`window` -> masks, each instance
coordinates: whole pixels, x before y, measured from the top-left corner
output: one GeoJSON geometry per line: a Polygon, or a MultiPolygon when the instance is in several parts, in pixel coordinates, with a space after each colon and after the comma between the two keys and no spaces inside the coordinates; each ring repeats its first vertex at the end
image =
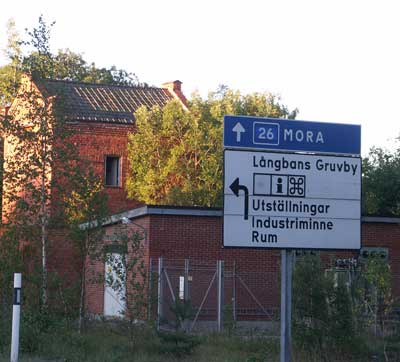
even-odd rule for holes
{"type": "Polygon", "coordinates": [[[105,185],[108,186],[120,186],[120,158],[116,156],[106,156],[105,161],[105,185]]]}

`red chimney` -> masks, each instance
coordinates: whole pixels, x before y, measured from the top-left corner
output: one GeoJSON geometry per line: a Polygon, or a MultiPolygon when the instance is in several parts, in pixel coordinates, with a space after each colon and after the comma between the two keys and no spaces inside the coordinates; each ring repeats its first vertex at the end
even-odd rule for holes
{"type": "Polygon", "coordinates": [[[162,86],[162,88],[166,89],[182,102],[185,108],[187,108],[187,100],[181,89],[182,82],[178,80],[175,80],[175,81],[163,83],[162,86]]]}

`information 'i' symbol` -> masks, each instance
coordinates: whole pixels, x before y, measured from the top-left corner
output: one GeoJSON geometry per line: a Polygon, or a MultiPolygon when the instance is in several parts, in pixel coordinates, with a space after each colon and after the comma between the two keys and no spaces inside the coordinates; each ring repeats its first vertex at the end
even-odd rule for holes
{"type": "Polygon", "coordinates": [[[277,180],[277,188],[276,193],[283,193],[283,181],[281,177],[280,176],[277,180]]]}

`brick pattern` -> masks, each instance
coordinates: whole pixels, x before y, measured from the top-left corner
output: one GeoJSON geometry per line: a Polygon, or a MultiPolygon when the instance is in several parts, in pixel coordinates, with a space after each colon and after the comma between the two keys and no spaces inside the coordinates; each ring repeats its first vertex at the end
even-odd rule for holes
{"type": "MultiPolygon", "coordinates": [[[[162,256],[168,263],[182,263],[183,258],[190,259],[191,271],[193,279],[191,290],[192,298],[199,299],[204,295],[205,289],[212,276],[212,272],[202,273],[196,271],[196,266],[208,264],[211,268],[215,265],[217,260],[224,260],[226,270],[231,270],[234,263],[238,274],[267,309],[279,310],[280,300],[279,274],[280,270],[280,250],[242,249],[222,248],[222,217],[150,215],[133,220],[147,229],[147,240],[144,246],[146,250],[146,262],[149,263],[149,258],[153,259],[153,270],[156,270],[157,259],[162,256]]],[[[362,228],[362,239],[363,246],[384,246],[389,248],[389,259],[392,269],[394,294],[400,297],[400,225],[394,224],[372,223],[363,223],[362,228]]],[[[88,286],[88,305],[93,314],[101,314],[103,307],[103,287],[99,286],[88,286]]],[[[245,289],[238,282],[237,298],[250,308],[259,308],[245,289]]],[[[328,263],[333,256],[339,258],[358,257],[356,252],[322,252],[324,260],[328,263]]],[[[177,289],[179,273],[174,272],[173,288],[177,289]]],[[[107,226],[107,234],[111,235],[119,225],[107,226]]],[[[210,294],[210,305],[215,302],[216,293],[213,289],[210,294]]],[[[225,303],[229,303],[231,296],[229,292],[225,297],[225,303]]],[[[100,271],[104,266],[96,264],[96,270],[100,271]]],[[[231,283],[228,277],[227,283],[231,283]]]]}
{"type": "Polygon", "coordinates": [[[130,125],[97,123],[85,123],[81,122],[78,124],[70,126],[75,135],[71,137],[71,141],[78,149],[79,154],[82,159],[89,161],[96,173],[101,179],[105,180],[105,156],[117,156],[121,158],[120,168],[121,174],[120,186],[106,186],[105,190],[109,197],[108,204],[109,210],[111,214],[116,213],[137,207],[142,204],[135,200],[129,200],[125,190],[126,180],[130,167],[128,163],[127,154],[128,134],[134,131],[134,126],[130,125]]]}

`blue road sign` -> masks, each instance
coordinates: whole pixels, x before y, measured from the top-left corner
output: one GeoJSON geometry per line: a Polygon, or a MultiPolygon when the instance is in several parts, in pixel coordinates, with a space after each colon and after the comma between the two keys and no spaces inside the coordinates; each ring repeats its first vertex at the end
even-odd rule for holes
{"type": "Polygon", "coordinates": [[[310,122],[295,120],[264,118],[240,116],[225,116],[224,121],[224,148],[231,148],[253,149],[312,152],[342,154],[360,155],[361,147],[361,126],[357,125],[317,122],[310,122]]]}

